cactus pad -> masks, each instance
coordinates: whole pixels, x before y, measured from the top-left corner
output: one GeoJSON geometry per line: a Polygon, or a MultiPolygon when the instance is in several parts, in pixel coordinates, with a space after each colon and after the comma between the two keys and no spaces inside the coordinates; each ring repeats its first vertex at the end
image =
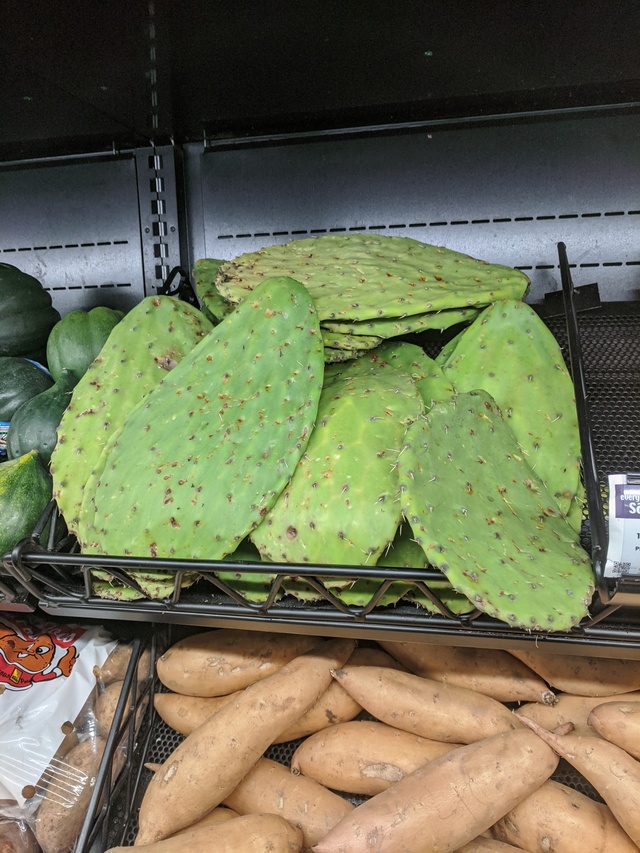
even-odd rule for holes
{"type": "MultiPolygon", "coordinates": [[[[521,272],[504,266],[486,263],[464,254],[404,237],[356,233],[352,234],[333,234],[296,240],[242,255],[222,265],[215,281],[216,289],[228,303],[239,303],[262,281],[273,276],[289,276],[303,283],[312,295],[321,324],[327,321],[357,322],[403,318],[451,309],[481,308],[498,299],[523,297],[530,280],[521,272]]],[[[378,334],[365,329],[364,334],[378,334]]]]}
{"type": "Polygon", "coordinates": [[[590,556],[580,547],[575,532],[559,512],[554,500],[531,468],[491,395],[480,390],[454,396],[449,402],[436,404],[420,419],[408,426],[398,464],[404,514],[430,563],[442,571],[457,591],[464,593],[477,608],[513,626],[536,631],[568,630],[585,617],[595,588],[590,556]]]}
{"type": "Polygon", "coordinates": [[[507,300],[492,304],[458,337],[445,362],[440,361],[444,374],[460,393],[482,388],[491,395],[500,408],[529,464],[554,498],[563,516],[567,515],[580,488],[581,449],[573,383],[557,341],[533,308],[521,301],[507,300]]]}
{"type": "MultiPolygon", "coordinates": [[[[415,540],[410,526],[405,520],[399,527],[393,542],[378,561],[377,565],[389,568],[389,577],[393,577],[393,568],[407,568],[426,569],[431,567],[421,546],[415,540]]],[[[459,615],[471,612],[476,608],[466,596],[455,591],[447,579],[429,582],[427,586],[436,596],[451,612],[459,615]]],[[[404,582],[405,589],[402,597],[406,601],[412,601],[432,613],[440,613],[439,608],[432,601],[419,587],[412,583],[404,582]]],[[[396,582],[393,587],[398,587],[401,582],[396,582]]]]}
{"type": "Polygon", "coordinates": [[[93,495],[95,536],[105,553],[170,558],[219,560],[232,552],[270,509],[290,477],[306,447],[316,416],[324,369],[322,340],[314,307],[306,289],[290,278],[266,280],[251,298],[236,308],[132,410],[109,454],[93,495]]]}
{"type": "Polygon", "coordinates": [[[475,307],[461,307],[438,310],[430,310],[405,316],[376,318],[364,321],[328,320],[321,322],[321,328],[354,336],[367,335],[376,335],[384,339],[398,336],[423,332],[429,330],[444,330],[462,323],[467,324],[477,316],[481,308],[475,307]]]}
{"type": "Polygon", "coordinates": [[[406,425],[417,418],[423,409],[422,400],[410,377],[393,367],[364,358],[351,361],[345,366],[327,366],[325,384],[321,395],[316,423],[306,451],[275,505],[251,536],[259,551],[270,560],[277,562],[347,565],[373,564],[393,538],[401,517],[395,463],[406,425]]]}
{"type": "Polygon", "coordinates": [[[78,533],[83,496],[85,486],[110,436],[117,431],[132,408],[201,340],[210,332],[213,326],[199,310],[170,296],[159,295],[145,298],[126,314],[109,336],[100,353],[74,388],[70,403],[62,417],[51,462],[55,498],[70,531],[78,533]]]}
{"type": "Polygon", "coordinates": [[[229,313],[235,306],[227,304],[215,287],[214,282],[220,267],[225,261],[207,258],[196,261],[192,272],[193,274],[196,293],[201,304],[203,312],[215,325],[229,313]]]}

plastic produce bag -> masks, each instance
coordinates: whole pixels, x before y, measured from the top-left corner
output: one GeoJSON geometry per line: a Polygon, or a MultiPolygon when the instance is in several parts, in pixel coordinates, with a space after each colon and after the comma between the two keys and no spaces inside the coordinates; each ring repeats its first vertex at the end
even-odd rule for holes
{"type": "Polygon", "coordinates": [[[40,853],[40,848],[29,826],[24,820],[0,818],[0,853],[40,853]]]}
{"type": "MultiPolygon", "coordinates": [[[[61,625],[30,617],[28,621],[0,614],[0,798],[6,806],[12,802],[21,807],[42,787],[44,775],[65,741],[72,747],[74,722],[96,688],[95,668],[103,665],[117,644],[100,626],[61,625]]],[[[6,814],[6,807],[0,813],[6,814]]]]}

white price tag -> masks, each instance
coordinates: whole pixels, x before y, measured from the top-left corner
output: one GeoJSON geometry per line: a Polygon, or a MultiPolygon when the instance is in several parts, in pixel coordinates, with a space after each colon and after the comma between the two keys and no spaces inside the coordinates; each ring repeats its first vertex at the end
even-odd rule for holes
{"type": "Polygon", "coordinates": [[[609,476],[609,537],[606,562],[604,571],[605,577],[620,577],[629,575],[640,576],[640,474],[617,474],[609,476]]]}

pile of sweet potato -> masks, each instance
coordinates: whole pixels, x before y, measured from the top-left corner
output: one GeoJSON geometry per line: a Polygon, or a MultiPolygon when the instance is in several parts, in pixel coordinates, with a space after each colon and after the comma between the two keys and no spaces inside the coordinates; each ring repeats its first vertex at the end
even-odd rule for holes
{"type": "Polygon", "coordinates": [[[509,651],[382,641],[356,646],[356,641],[216,628],[179,640],[157,662],[157,675],[164,689],[155,696],[156,711],[163,721],[186,737],[153,775],[142,800],[136,846],[149,853],[213,851],[347,853],[359,851],[440,853],[524,850],[533,853],[637,853],[640,848],[640,662],[531,651],[509,651]],[[561,756],[600,793],[601,802],[553,779],[561,756]],[[264,756],[270,746],[299,739],[289,767],[264,756]]]}

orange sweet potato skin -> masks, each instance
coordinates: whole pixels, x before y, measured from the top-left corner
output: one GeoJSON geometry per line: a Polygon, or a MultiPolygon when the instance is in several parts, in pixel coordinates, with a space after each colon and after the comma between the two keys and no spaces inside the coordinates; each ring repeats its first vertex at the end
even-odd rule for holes
{"type": "Polygon", "coordinates": [[[65,853],[75,841],[80,831],[87,812],[94,785],[106,743],[102,737],[94,737],[81,742],[67,753],[60,765],[54,768],[51,780],[36,814],[34,830],[38,842],[45,853],[65,853]]]}
{"type": "Polygon", "coordinates": [[[582,736],[593,736],[597,733],[588,723],[589,714],[596,706],[608,701],[640,701],[640,691],[608,697],[591,697],[579,696],[567,693],[557,693],[556,702],[552,707],[541,703],[528,703],[517,709],[519,713],[533,720],[547,729],[552,730],[566,723],[573,723],[573,733],[582,736]]]}
{"type": "Polygon", "coordinates": [[[373,796],[430,761],[455,749],[460,745],[430,740],[376,721],[354,720],[333,726],[311,735],[298,746],[292,757],[291,772],[305,775],[332,789],[354,794],[373,796]]]}
{"type": "Polygon", "coordinates": [[[408,642],[393,642],[381,641],[382,646],[413,673],[445,683],[468,688],[487,695],[501,702],[541,702],[553,705],[554,695],[542,678],[516,657],[503,650],[425,644],[408,642]]]}
{"type": "MultiPolygon", "coordinates": [[[[223,822],[202,827],[156,842],[143,846],[144,853],[241,853],[302,853],[302,832],[278,815],[268,814],[252,814],[238,817],[223,822]]],[[[109,849],[106,853],[126,853],[131,847],[117,847],[109,849]]]]}
{"type": "Polygon", "coordinates": [[[353,849],[374,850],[378,853],[420,853],[427,850],[452,853],[484,832],[504,814],[514,807],[552,775],[558,765],[558,758],[550,747],[542,750],[526,729],[501,733],[455,750],[431,762],[365,802],[348,815],[313,849],[314,853],[352,853],[353,849]]]}
{"type": "Polygon", "coordinates": [[[356,646],[353,640],[336,639],[322,642],[306,653],[294,659],[267,678],[254,682],[185,739],[158,769],[145,791],[139,812],[139,831],[135,842],[137,846],[158,841],[197,821],[225,799],[260,758],[276,736],[302,715],[318,698],[331,682],[331,670],[344,664],[356,646]]]}
{"type": "Polygon", "coordinates": [[[535,672],[557,691],[580,696],[607,696],[640,690],[640,660],[631,660],[595,657],[586,655],[554,654],[546,652],[534,651],[510,650],[509,652],[535,672]]]}
{"type": "Polygon", "coordinates": [[[597,734],[628,752],[631,756],[640,761],[640,696],[638,701],[612,701],[603,703],[594,707],[587,718],[587,723],[597,734]]]}
{"type": "MultiPolygon", "coordinates": [[[[332,681],[328,688],[310,708],[284,732],[277,737],[274,743],[285,743],[306,736],[329,726],[355,718],[362,708],[336,681],[332,681]]],[[[156,710],[165,723],[181,734],[188,735],[204,722],[225,704],[239,695],[239,690],[226,695],[201,697],[172,692],[157,692],[153,700],[156,710]]],[[[372,665],[387,666],[397,669],[405,669],[402,665],[381,649],[373,647],[357,647],[349,658],[348,665],[372,665]]]]}
{"type": "Polygon", "coordinates": [[[522,728],[521,723],[505,705],[490,697],[462,687],[446,684],[412,674],[375,666],[353,667],[347,665],[333,673],[334,677],[371,715],[380,721],[420,736],[451,743],[470,743],[500,732],[522,728]]]}
{"type": "Polygon", "coordinates": [[[308,848],[322,839],[354,806],[347,800],[311,779],[294,776],[283,764],[262,757],[224,801],[227,806],[241,814],[256,813],[277,813],[302,831],[304,848],[308,848]]]}
{"type": "Polygon", "coordinates": [[[501,841],[518,845],[526,850],[552,850],[556,853],[583,853],[587,850],[591,853],[636,853],[637,849],[629,837],[622,829],[608,807],[565,785],[553,780],[547,780],[542,786],[496,822],[491,830],[493,836],[501,841]]]}
{"type": "Polygon", "coordinates": [[[317,639],[309,636],[234,629],[216,629],[211,631],[201,632],[178,641],[159,658],[156,665],[158,677],[168,690],[186,695],[204,697],[225,695],[239,690],[274,673],[287,663],[316,645],[317,639]]]}
{"type": "Polygon", "coordinates": [[[241,691],[236,691],[225,696],[207,697],[188,696],[171,692],[159,692],[154,695],[154,707],[161,719],[175,731],[185,736],[190,734],[221,708],[225,704],[238,696],[241,691]]]}

